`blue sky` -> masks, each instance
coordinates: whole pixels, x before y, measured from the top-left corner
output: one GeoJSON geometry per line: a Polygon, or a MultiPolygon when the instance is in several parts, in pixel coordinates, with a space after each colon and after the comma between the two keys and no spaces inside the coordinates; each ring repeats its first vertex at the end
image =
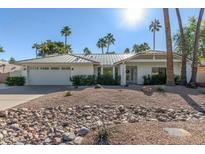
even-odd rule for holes
{"type": "MultiPolygon", "coordinates": [[[[64,41],[64,38],[60,36],[60,31],[64,25],[71,27],[72,33],[68,40],[68,41],[72,46],[74,53],[82,53],[84,47],[88,47],[94,53],[99,53],[102,51],[96,47],[96,43],[99,38],[102,37],[108,33],[112,33],[116,40],[115,45],[110,46],[110,50],[121,54],[125,48],[132,48],[134,43],[139,43],[148,42],[152,48],[152,34],[149,30],[149,26],[151,21],[156,18],[159,19],[163,28],[157,33],[156,40],[156,49],[161,50],[165,50],[165,35],[163,17],[162,9],[145,9],[143,16],[137,23],[137,24],[131,27],[124,20],[122,16],[123,9],[0,9],[0,45],[4,48],[6,52],[0,54],[0,59],[4,59],[8,60],[11,56],[18,60],[36,57],[35,56],[35,50],[30,47],[36,42],[39,43],[46,40],[64,41]]],[[[186,23],[189,16],[198,16],[199,9],[181,9],[181,13],[184,24],[186,23]]],[[[174,9],[170,9],[170,16],[172,31],[173,34],[177,31],[178,27],[175,11],[174,9]]]]}

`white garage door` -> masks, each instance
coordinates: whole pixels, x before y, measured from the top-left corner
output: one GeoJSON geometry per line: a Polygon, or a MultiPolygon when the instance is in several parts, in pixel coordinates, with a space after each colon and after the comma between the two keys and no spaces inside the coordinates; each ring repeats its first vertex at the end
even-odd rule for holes
{"type": "Polygon", "coordinates": [[[72,85],[72,82],[70,80],[70,70],[63,70],[59,69],[61,70],[30,70],[29,73],[29,85],[72,85]]]}

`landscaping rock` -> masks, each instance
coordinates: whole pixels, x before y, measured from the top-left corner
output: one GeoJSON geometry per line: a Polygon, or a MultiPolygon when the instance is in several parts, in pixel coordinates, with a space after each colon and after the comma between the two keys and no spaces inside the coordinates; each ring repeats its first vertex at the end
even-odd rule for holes
{"type": "Polygon", "coordinates": [[[125,107],[123,105],[119,105],[118,108],[118,109],[120,112],[124,112],[125,111],[125,107]]]}
{"type": "Polygon", "coordinates": [[[80,106],[66,107],[62,105],[54,107],[46,108],[42,108],[37,110],[25,109],[27,108],[19,109],[14,108],[7,110],[9,114],[8,113],[6,117],[0,118],[0,138],[1,144],[16,144],[19,142],[25,144],[60,144],[63,142],[66,144],[81,144],[84,136],[89,133],[90,130],[94,130],[94,131],[103,125],[108,126],[125,123],[135,123],[139,121],[151,121],[155,122],[160,121],[160,122],[177,121],[200,120],[204,120],[205,116],[204,114],[196,111],[192,112],[187,110],[181,109],[175,109],[155,108],[151,107],[140,106],[108,105],[80,106]]]}
{"type": "Polygon", "coordinates": [[[128,122],[130,123],[134,123],[138,121],[134,116],[130,116],[132,117],[129,117],[128,122]]]}
{"type": "Polygon", "coordinates": [[[94,88],[97,89],[103,88],[103,86],[99,84],[96,84],[94,88]]]}
{"type": "Polygon", "coordinates": [[[89,131],[89,129],[85,127],[84,127],[80,128],[80,130],[78,132],[79,135],[81,136],[85,136],[89,131]]]}
{"type": "Polygon", "coordinates": [[[20,130],[22,129],[18,126],[20,125],[16,123],[11,125],[10,124],[10,128],[16,131],[20,130]]]}
{"type": "Polygon", "coordinates": [[[0,141],[4,138],[3,134],[0,133],[0,141]]]}
{"type": "Polygon", "coordinates": [[[75,134],[72,132],[69,133],[67,132],[63,134],[63,141],[71,141],[75,139],[75,134]]]}
{"type": "Polygon", "coordinates": [[[80,145],[82,143],[83,139],[84,138],[79,136],[75,138],[73,142],[78,145],[80,145]]]}
{"type": "Polygon", "coordinates": [[[168,133],[169,136],[176,137],[181,137],[190,136],[191,134],[187,131],[183,129],[179,128],[164,128],[164,130],[167,134],[168,133]]]}
{"type": "Polygon", "coordinates": [[[0,117],[7,117],[8,113],[8,111],[0,111],[0,117]]]}

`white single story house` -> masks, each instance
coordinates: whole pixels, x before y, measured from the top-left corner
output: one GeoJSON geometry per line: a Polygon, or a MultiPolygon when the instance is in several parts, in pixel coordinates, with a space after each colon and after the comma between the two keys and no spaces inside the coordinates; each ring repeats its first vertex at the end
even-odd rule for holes
{"type": "MultiPolygon", "coordinates": [[[[112,73],[114,79],[116,75],[121,75],[121,85],[130,84],[143,84],[143,76],[150,74],[166,73],[166,52],[158,51],[149,51],[141,53],[119,54],[93,54],[89,55],[71,54],[62,55],[31,59],[19,61],[17,63],[26,67],[26,73],[24,73],[26,78],[26,85],[72,85],[72,83],[69,78],[76,75],[94,75],[103,74],[107,72],[112,73]]],[[[174,75],[180,75],[181,71],[181,56],[174,53],[173,59],[174,63],[174,75]]],[[[187,77],[190,81],[191,73],[191,61],[187,59],[187,77]]]]}

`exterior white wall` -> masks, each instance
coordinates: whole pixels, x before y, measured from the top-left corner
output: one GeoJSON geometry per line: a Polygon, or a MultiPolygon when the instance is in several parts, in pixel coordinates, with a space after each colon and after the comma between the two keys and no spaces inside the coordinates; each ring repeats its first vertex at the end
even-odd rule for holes
{"type": "Polygon", "coordinates": [[[74,65],[70,68],[72,68],[71,71],[71,76],[78,75],[94,75],[94,69],[93,65],[74,65]]]}
{"type": "MultiPolygon", "coordinates": [[[[152,72],[152,67],[166,67],[166,62],[148,62],[144,63],[142,62],[140,63],[135,63],[129,64],[128,62],[127,66],[137,66],[137,84],[143,84],[143,76],[150,74],[151,76],[152,72]]],[[[181,73],[181,63],[177,62],[174,62],[174,74],[176,75],[180,75],[181,73]]],[[[187,63],[187,78],[189,82],[191,75],[190,67],[190,63],[187,63]]]]}
{"type": "Polygon", "coordinates": [[[205,83],[205,67],[198,67],[197,78],[197,82],[201,83],[205,83]]]}
{"type": "Polygon", "coordinates": [[[126,65],[125,64],[121,64],[120,67],[120,71],[121,81],[121,85],[124,85],[122,86],[126,85],[126,65]]]}

